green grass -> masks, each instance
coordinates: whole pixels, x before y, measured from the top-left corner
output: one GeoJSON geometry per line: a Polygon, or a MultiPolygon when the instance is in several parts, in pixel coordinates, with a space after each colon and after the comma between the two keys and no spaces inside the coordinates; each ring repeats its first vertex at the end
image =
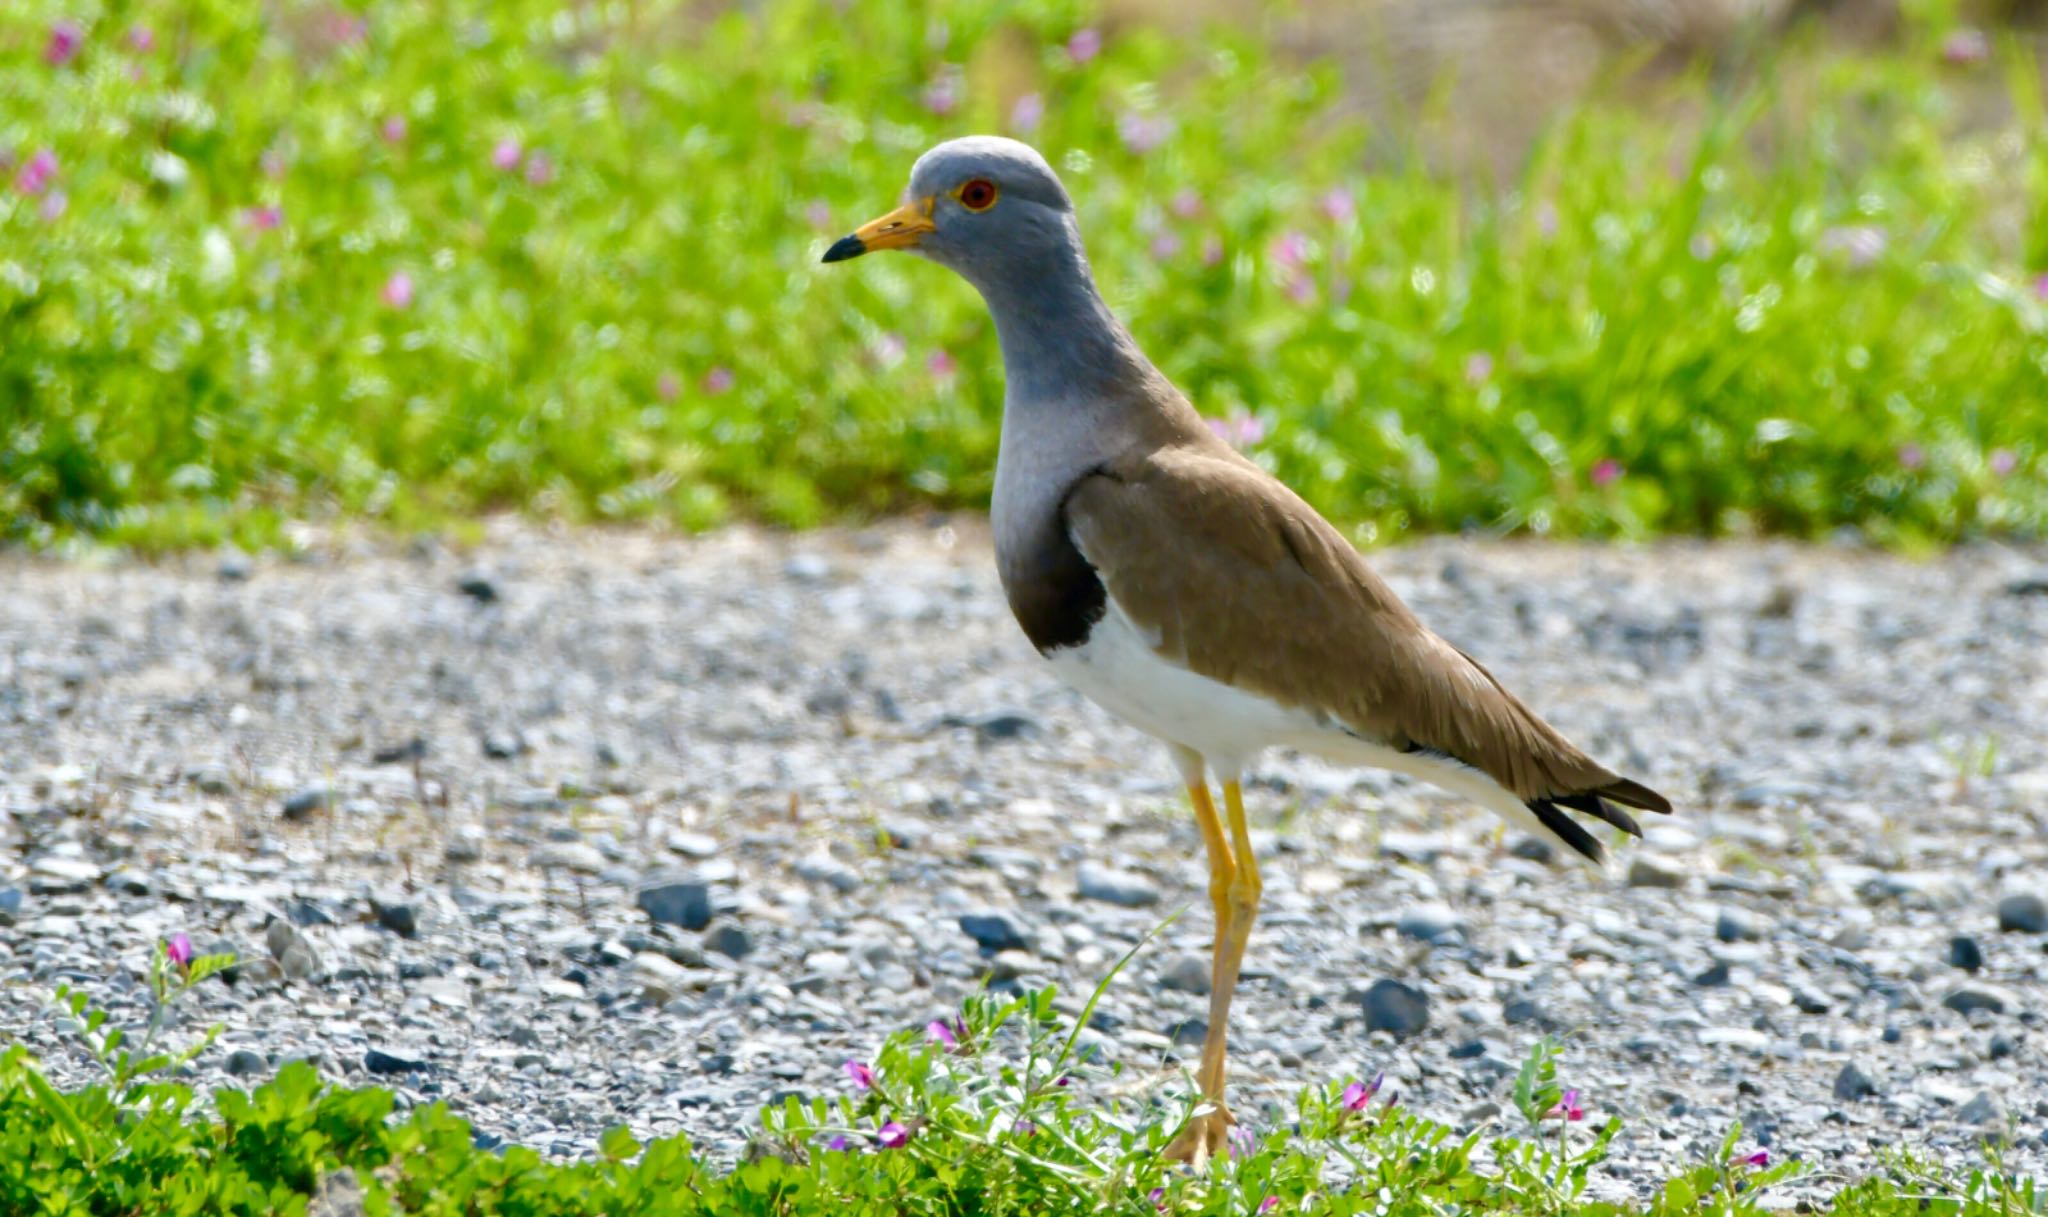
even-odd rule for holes
{"type": "Polygon", "coordinates": [[[2015,44],[1974,65],[1944,64],[1933,19],[1893,51],[1849,54],[1794,37],[1754,72],[1700,73],[1591,101],[1553,126],[1516,179],[1494,188],[1432,172],[1424,147],[1343,107],[1335,68],[1282,66],[1255,37],[1111,29],[1100,57],[1077,64],[1063,47],[1097,17],[1081,0],[976,0],[944,6],[787,0],[718,16],[675,0],[561,6],[549,0],[361,0],[346,9],[298,0],[24,0],[0,16],[0,338],[0,534],[41,544],[80,534],[140,545],[275,540],[281,518],[336,513],[406,529],[504,505],[569,519],[654,519],[696,529],[740,514],[790,524],[987,499],[1002,391],[993,333],[972,291],[937,268],[897,257],[821,269],[826,241],[895,202],[914,155],[941,137],[1012,129],[1017,96],[1043,98],[1035,141],[1065,170],[1105,289],[1150,352],[1209,415],[1255,414],[1267,433],[1254,453],[1367,540],[1469,526],[1563,534],[1818,533],[1848,524],[1895,543],[2043,532],[2048,519],[2048,301],[2048,134],[2034,61],[2015,44]],[[58,167],[44,194],[22,194],[13,180],[44,149],[58,167]],[[45,62],[53,23],[81,23],[75,59],[45,62]],[[950,81],[957,107],[934,114],[932,83],[950,81]],[[405,308],[381,300],[396,275],[413,284],[405,308]]]}
{"type": "MultiPolygon", "coordinates": [[[[70,1005],[109,1081],[60,1095],[20,1045],[0,1053],[0,1212],[28,1214],[300,1214],[327,1175],[353,1174],[370,1214],[925,1214],[1165,1213],[1447,1215],[1495,1212],[1582,1217],[1746,1217],[1789,1210],[1782,1186],[1806,1174],[1795,1147],[1779,1147],[1776,1163],[1755,1163],[1736,1126],[1712,1159],[1657,1183],[1637,1183],[1632,1203],[1588,1199],[1621,1121],[1551,1119],[1564,1094],[1559,1045],[1539,1041],[1502,1099],[1511,1128],[1464,1136],[1381,1095],[1355,1101],[1339,1079],[1305,1088],[1288,1113],[1251,1113],[1237,1151],[1200,1172],[1166,1165],[1159,1151],[1192,1110],[1187,1101],[1122,1097],[1134,1089],[1075,1050],[1076,1036],[1047,989],[1010,1000],[970,1000],[949,1047],[901,1033],[880,1048],[868,1086],[848,1082],[839,1099],[790,1100],[763,1113],[745,1162],[707,1163],[681,1136],[642,1145],[623,1127],[604,1135],[594,1161],[548,1160],[528,1148],[479,1149],[470,1127],[438,1103],[397,1113],[390,1091],[331,1087],[300,1061],[252,1091],[217,1090],[208,1104],[162,1073],[205,1047],[211,1037],[172,1058],[133,1062],[102,1042],[102,1017],[75,994],[70,1005]]],[[[1838,1182],[1827,1210],[1841,1217],[2019,1217],[2044,1211],[2038,1182],[2005,1173],[1988,1145],[1982,1166],[1955,1170],[1896,1154],[1871,1178],[1838,1182]]]]}

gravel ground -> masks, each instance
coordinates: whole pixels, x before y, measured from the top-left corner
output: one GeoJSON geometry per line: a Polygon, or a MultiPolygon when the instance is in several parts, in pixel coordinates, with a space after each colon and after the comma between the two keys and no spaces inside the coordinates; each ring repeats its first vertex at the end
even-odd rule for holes
{"type": "MultiPolygon", "coordinates": [[[[236,983],[207,985],[186,1022],[227,1024],[198,1081],[244,1085],[301,1056],[338,1078],[448,1102],[491,1138],[582,1154],[614,1122],[738,1153],[759,1105],[783,1093],[839,1092],[841,1061],[951,1008],[987,976],[1081,993],[1168,911],[1193,906],[1111,989],[1094,1040],[1144,1085],[1175,1086],[1204,1012],[1200,971],[1209,931],[1200,848],[1163,752],[1054,683],[1006,615],[979,519],[789,537],[739,529],[692,541],[495,523],[473,550],[383,548],[313,536],[304,561],[0,558],[0,1024],[76,1081],[86,1065],[48,1003],[56,983],[81,980],[133,1023],[149,944],[176,929],[243,954],[236,983]]],[[[2010,1129],[2013,1167],[2048,1166],[2048,840],[2048,553],[1978,546],[1922,563],[1850,548],[1684,543],[1636,549],[1441,540],[1375,557],[1417,610],[1598,755],[1670,795],[1682,810],[1595,879],[1452,799],[1383,775],[1270,755],[1249,792],[1269,888],[1234,1021],[1235,1105],[1255,1122],[1302,1082],[1386,1072],[1408,1105],[1463,1127],[1497,1115],[1522,1052],[1544,1030],[1575,1032],[1564,1068],[1594,1113],[1627,1116],[1609,1186],[1642,1193],[1652,1174],[1707,1152],[1735,1118],[1772,1147],[1852,1175],[1901,1142],[1961,1163],[1981,1137],[2010,1129]]]]}

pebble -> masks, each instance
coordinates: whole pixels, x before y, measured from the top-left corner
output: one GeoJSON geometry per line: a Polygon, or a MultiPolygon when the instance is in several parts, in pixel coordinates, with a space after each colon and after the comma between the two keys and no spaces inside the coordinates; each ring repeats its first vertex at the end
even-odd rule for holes
{"type": "Polygon", "coordinates": [[[1661,860],[1638,854],[1632,858],[1627,875],[1627,882],[1630,887],[1666,889],[1676,889],[1684,886],[1685,878],[1683,873],[1661,860]]]}
{"type": "Polygon", "coordinates": [[[1162,897],[1159,888],[1143,876],[1097,863],[1083,862],[1077,871],[1077,887],[1082,897],[1128,908],[1147,907],[1158,903],[1162,897]]]}
{"type": "Polygon", "coordinates": [[[1210,961],[1204,956],[1190,953],[1176,956],[1161,968],[1158,982],[1164,989],[1200,995],[1208,994],[1211,988],[1210,961]]]}
{"type": "Polygon", "coordinates": [[[238,1077],[257,1075],[267,1072],[269,1067],[268,1062],[262,1054],[248,1049],[238,1049],[231,1052],[225,1060],[223,1068],[229,1075],[238,1077]]]}
{"type": "Polygon", "coordinates": [[[1395,929],[1401,936],[1432,944],[1443,944],[1461,939],[1465,928],[1462,918],[1447,906],[1439,904],[1423,904],[1410,907],[1401,912],[1395,923],[1395,929]]]}
{"type": "Polygon", "coordinates": [[[380,1047],[374,1047],[367,1050],[363,1059],[364,1068],[373,1075],[385,1076],[411,1073],[431,1069],[431,1065],[423,1054],[415,1050],[380,1047]]]}
{"type": "Polygon", "coordinates": [[[637,897],[636,905],[656,923],[674,925],[693,931],[702,930],[710,923],[713,913],[710,890],[707,884],[694,881],[671,881],[641,887],[637,897]]]}
{"type": "Polygon", "coordinates": [[[742,927],[726,921],[710,929],[704,936],[703,945],[705,950],[715,952],[737,960],[743,958],[752,952],[754,946],[751,935],[742,927]]]}
{"type": "Polygon", "coordinates": [[[470,571],[459,576],[456,581],[456,587],[459,592],[480,604],[489,604],[497,602],[501,597],[499,586],[495,579],[488,573],[481,571],[470,571]]]}
{"type": "Polygon", "coordinates": [[[963,914],[958,917],[959,928],[985,950],[992,952],[1014,949],[1032,950],[1031,938],[1012,915],[998,910],[983,910],[976,912],[963,914]]]}
{"type": "Polygon", "coordinates": [[[411,903],[400,901],[387,902],[373,899],[371,903],[376,920],[380,926],[406,938],[413,938],[418,935],[420,926],[417,910],[411,903]]]}
{"type": "Polygon", "coordinates": [[[1994,1014],[2003,1013],[2008,1005],[2008,997],[2000,991],[1986,986],[1964,986],[1951,991],[1942,1003],[1946,1008],[1965,1015],[1981,1011],[1986,1011],[1994,1014]]]}
{"type": "Polygon", "coordinates": [[[808,882],[824,884],[843,894],[852,892],[861,886],[861,880],[858,874],[829,854],[813,853],[797,860],[792,866],[793,873],[808,882]]]}
{"type": "Polygon", "coordinates": [[[2039,896],[2027,893],[2004,896],[1997,905],[1997,917],[2000,930],[2007,932],[2038,933],[2048,932],[2048,904],[2039,896]]]}
{"type": "Polygon", "coordinates": [[[1765,937],[1764,928],[1746,911],[1723,907],[1716,916],[1715,935],[1719,941],[1727,943],[1759,941],[1765,937]]]}
{"type": "Polygon", "coordinates": [[[1965,935],[1957,935],[1949,939],[1947,960],[1950,965],[1973,973],[1983,968],[1985,961],[1981,948],[1975,938],[1965,935]]]}
{"type": "Polygon", "coordinates": [[[286,820],[301,820],[318,811],[328,810],[334,805],[333,791],[324,783],[315,782],[298,788],[282,802],[281,813],[286,820]]]}
{"type": "Polygon", "coordinates": [[[1399,1039],[1405,1039],[1422,1031],[1429,1023],[1429,997],[1424,991],[1398,981],[1383,978],[1374,982],[1362,995],[1361,1006],[1368,1031],[1387,1031],[1399,1039]]]}
{"type": "Polygon", "coordinates": [[[1854,1063],[1845,1064],[1835,1079],[1833,1090],[1835,1098],[1840,1101],[1855,1102],[1878,1094],[1878,1085],[1864,1070],[1854,1063]]]}

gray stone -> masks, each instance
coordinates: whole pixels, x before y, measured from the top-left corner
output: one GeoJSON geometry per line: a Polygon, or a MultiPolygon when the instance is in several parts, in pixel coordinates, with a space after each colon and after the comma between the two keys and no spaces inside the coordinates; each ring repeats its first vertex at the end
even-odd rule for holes
{"type": "Polygon", "coordinates": [[[2048,904],[2039,896],[2031,894],[2013,894],[2002,898],[1997,905],[1997,916],[2000,930],[2008,932],[2039,933],[2048,932],[2048,904]]]}
{"type": "Polygon", "coordinates": [[[673,881],[645,886],[638,892],[637,905],[656,923],[676,925],[688,930],[699,931],[709,925],[713,912],[710,888],[706,883],[692,881],[673,881]]]}
{"type": "Polygon", "coordinates": [[[407,938],[417,937],[419,930],[418,912],[412,904],[400,901],[386,902],[373,898],[371,904],[377,922],[382,927],[407,938]]]}
{"type": "Polygon", "coordinates": [[[1985,962],[1981,947],[1973,937],[1966,935],[1958,935],[1950,938],[1947,958],[1950,965],[1973,973],[1981,970],[1985,962]]]}
{"type": "Polygon", "coordinates": [[[283,817],[289,820],[301,820],[317,812],[331,809],[334,804],[334,792],[323,782],[314,782],[301,787],[286,798],[283,802],[281,810],[283,817]]]}
{"type": "Polygon", "coordinates": [[[364,1068],[372,1074],[383,1076],[403,1074],[428,1070],[432,1067],[425,1054],[416,1050],[393,1047],[373,1047],[366,1051],[364,1058],[364,1068]]]}
{"type": "Polygon", "coordinates": [[[1845,1102],[1852,1102],[1875,1096],[1878,1092],[1877,1083],[1854,1062],[1846,1064],[1836,1077],[1833,1092],[1836,1099],[1845,1102]]]}
{"type": "Polygon", "coordinates": [[[1738,942],[1759,941],[1765,937],[1764,928],[1748,913],[1740,909],[1724,908],[1718,912],[1715,929],[1715,936],[1719,941],[1731,943],[1738,942]]]}
{"type": "Polygon", "coordinates": [[[1202,995],[1211,991],[1210,960],[1195,954],[1183,954],[1175,957],[1162,967],[1158,982],[1161,987],[1170,990],[1202,995]]]}
{"type": "Polygon", "coordinates": [[[565,842],[551,842],[536,849],[530,857],[530,864],[541,870],[562,869],[584,874],[598,874],[604,870],[607,860],[597,848],[580,840],[565,842]]]}
{"type": "Polygon", "coordinates": [[[1395,923],[1396,931],[1404,937],[1434,944],[1453,942],[1463,935],[1464,927],[1462,919],[1449,907],[1439,904],[1420,904],[1402,911],[1395,923]]]}
{"type": "Polygon", "coordinates": [[[1158,903],[1161,898],[1160,889],[1141,875],[1093,862],[1084,862],[1079,867],[1077,877],[1078,892],[1082,897],[1128,908],[1147,907],[1158,903]]]}
{"type": "Polygon", "coordinates": [[[1979,1011],[1996,1014],[2005,1012],[2008,1004],[2008,997],[1999,990],[1986,986],[1965,985],[1954,990],[1943,1000],[1944,1007],[1966,1016],[1979,1011]]]}
{"type": "Polygon", "coordinates": [[[480,571],[471,571],[463,574],[456,580],[456,587],[459,592],[480,604],[488,604],[496,602],[502,597],[497,583],[488,573],[480,571]]]}
{"type": "Polygon", "coordinates": [[[206,763],[189,767],[185,770],[184,779],[203,793],[216,796],[230,794],[236,787],[231,773],[226,766],[214,763],[206,763]]]}
{"type": "Polygon", "coordinates": [[[743,958],[753,950],[753,943],[750,934],[742,927],[729,922],[724,922],[710,929],[704,936],[703,945],[705,949],[736,959],[743,958]]]}
{"type": "Polygon", "coordinates": [[[1197,1018],[1190,1018],[1177,1021],[1169,1025],[1164,1032],[1165,1037],[1174,1045],[1185,1047],[1198,1048],[1204,1044],[1208,1031],[1207,1021],[1197,1018]]]}
{"type": "Polygon", "coordinates": [[[1034,946],[1027,932],[1011,914],[999,910],[989,909],[959,915],[958,926],[983,949],[992,952],[1013,949],[1031,950],[1034,946]]]}
{"type": "Polygon", "coordinates": [[[1731,983],[1731,966],[1725,961],[1717,960],[1692,978],[1692,983],[1701,987],[1722,987],[1731,983]]]}
{"type": "Polygon", "coordinates": [[[792,871],[800,878],[812,883],[822,883],[843,894],[851,892],[861,886],[861,879],[855,871],[829,854],[818,852],[805,856],[792,864],[792,871]]]}
{"type": "Polygon", "coordinates": [[[1685,878],[1683,873],[1662,860],[1639,854],[1632,858],[1627,876],[1628,886],[1642,888],[1675,889],[1684,886],[1685,878]]]}
{"type": "Polygon", "coordinates": [[[1429,998],[1422,990],[1391,979],[1381,979],[1373,983],[1362,995],[1361,1006],[1368,1031],[1388,1031],[1397,1038],[1406,1038],[1424,1030],[1429,1020],[1429,998]]]}
{"type": "Polygon", "coordinates": [[[1551,863],[1556,855],[1556,850],[1549,842],[1531,835],[1521,835],[1509,844],[1509,851],[1513,856],[1538,863],[1551,863]]]}
{"type": "Polygon", "coordinates": [[[1996,1124],[2001,1126],[2006,1120],[2006,1112],[2001,1102],[1989,1091],[1980,1091],[1957,1111],[1956,1118],[1960,1123],[1979,1126],[1996,1124]]]}
{"type": "Polygon", "coordinates": [[[223,582],[237,583],[247,581],[253,573],[253,563],[249,555],[236,548],[230,547],[222,551],[216,569],[216,575],[223,582]]]}
{"type": "Polygon", "coordinates": [[[482,751],[487,758],[501,760],[514,759],[526,753],[529,749],[524,737],[516,731],[506,730],[495,730],[485,733],[481,742],[482,751]]]}
{"type": "Polygon", "coordinates": [[[249,1076],[261,1074],[268,1070],[268,1062],[262,1054],[248,1049],[238,1049],[229,1054],[224,1064],[225,1071],[232,1076],[249,1076]]]}

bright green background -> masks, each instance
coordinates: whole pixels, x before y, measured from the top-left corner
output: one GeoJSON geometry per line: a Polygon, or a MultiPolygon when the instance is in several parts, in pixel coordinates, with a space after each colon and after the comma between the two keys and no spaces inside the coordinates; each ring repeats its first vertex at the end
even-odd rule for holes
{"type": "Polygon", "coordinates": [[[1694,73],[1581,109],[1552,127],[1517,180],[1494,186],[1433,171],[1412,141],[1342,104],[1334,68],[1283,65],[1250,34],[1217,32],[1196,42],[1112,27],[1099,58],[1077,64],[1063,47],[1097,15],[1059,0],[839,5],[789,0],[756,17],[652,0],[568,7],[534,0],[370,0],[352,7],[234,0],[27,1],[0,15],[0,152],[13,154],[0,200],[0,534],[41,542],[82,533],[150,546],[231,536],[262,544],[285,516],[342,512],[412,528],[503,505],[571,519],[661,519],[694,529],[741,514],[797,525],[918,505],[981,505],[990,485],[1001,390],[994,336],[972,291],[936,267],[896,257],[819,267],[828,240],[895,202],[914,155],[944,136],[1006,129],[1020,93],[1044,98],[1036,141],[1067,174],[1105,291],[1154,357],[1211,416],[1253,412],[1266,433],[1253,452],[1368,541],[1429,527],[1618,533],[1862,530],[1895,543],[2041,531],[2048,516],[2048,302],[2048,145],[2034,60],[2002,41],[1984,63],[1945,64],[1932,19],[1888,52],[1837,52],[1798,36],[1752,72],[1694,73]],[[10,186],[19,165],[45,147],[58,157],[63,212],[10,186]],[[84,26],[75,60],[46,63],[50,27],[62,17],[84,26]],[[406,309],[379,299],[400,272],[416,289],[406,309]],[[1854,228],[1872,228],[1882,249],[1858,266],[1854,228]],[[958,109],[934,114],[930,86],[951,81],[958,109]],[[275,231],[250,224],[247,208],[282,206],[275,231]],[[1333,220],[1322,199],[1341,186],[1356,206],[1333,220]],[[1291,270],[1277,254],[1290,233],[1306,264],[1291,270]],[[1167,132],[1155,148],[1130,146],[1148,122],[1167,132]],[[509,173],[491,159],[505,140],[522,150],[509,173]],[[553,179],[528,180],[535,152],[553,179]]]}

